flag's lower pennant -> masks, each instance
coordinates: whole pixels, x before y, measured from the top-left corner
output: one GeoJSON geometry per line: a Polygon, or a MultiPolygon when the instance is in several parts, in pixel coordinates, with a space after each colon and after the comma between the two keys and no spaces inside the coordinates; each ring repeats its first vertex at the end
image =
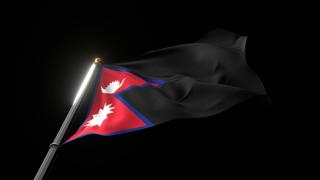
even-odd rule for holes
{"type": "Polygon", "coordinates": [[[66,142],[69,142],[80,137],[92,134],[97,134],[106,136],[124,133],[152,126],[153,124],[120,96],[120,93],[135,88],[147,86],[152,86],[156,88],[160,87],[165,82],[161,80],[150,80],[138,76],[130,72],[123,68],[113,68],[103,67],[98,85],[88,117],[86,118],[84,122],[75,134],[70,137],[66,142]]]}

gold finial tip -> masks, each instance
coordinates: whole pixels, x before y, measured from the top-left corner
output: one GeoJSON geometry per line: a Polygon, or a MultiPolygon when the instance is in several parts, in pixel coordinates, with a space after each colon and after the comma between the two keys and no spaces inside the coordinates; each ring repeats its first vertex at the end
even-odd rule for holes
{"type": "Polygon", "coordinates": [[[95,57],[94,63],[97,64],[101,63],[102,62],[101,58],[97,57],[96,59],[95,57]]]}

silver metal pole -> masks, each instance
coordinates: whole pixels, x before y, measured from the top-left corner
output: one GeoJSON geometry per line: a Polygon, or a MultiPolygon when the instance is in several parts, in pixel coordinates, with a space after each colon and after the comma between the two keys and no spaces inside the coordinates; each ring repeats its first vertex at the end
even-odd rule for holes
{"type": "Polygon", "coordinates": [[[76,96],[75,100],[66,117],[62,125],[53,142],[53,143],[50,144],[49,149],[46,156],[43,161],[34,179],[35,180],[42,180],[48,168],[49,167],[56,152],[60,146],[62,140],[69,126],[74,115],[74,114],[79,106],[82,98],[87,87],[86,85],[88,84],[94,71],[96,65],[100,63],[101,59],[100,58],[96,58],[85,78],[76,96]]]}

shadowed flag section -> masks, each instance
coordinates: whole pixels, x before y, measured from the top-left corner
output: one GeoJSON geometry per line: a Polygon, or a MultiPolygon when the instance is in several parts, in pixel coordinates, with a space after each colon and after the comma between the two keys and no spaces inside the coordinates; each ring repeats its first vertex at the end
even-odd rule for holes
{"type": "MultiPolygon", "coordinates": [[[[228,109],[255,96],[265,96],[266,93],[262,83],[256,74],[248,67],[245,57],[245,48],[246,38],[230,32],[222,30],[215,30],[210,32],[198,41],[194,43],[179,45],[149,52],[126,63],[121,63],[102,66],[93,101],[88,115],[83,123],[76,133],[65,142],[69,142],[85,135],[94,134],[109,136],[128,132],[150,127],[171,120],[178,119],[208,117],[228,109]]],[[[198,121],[195,123],[202,123],[198,121]]]]}

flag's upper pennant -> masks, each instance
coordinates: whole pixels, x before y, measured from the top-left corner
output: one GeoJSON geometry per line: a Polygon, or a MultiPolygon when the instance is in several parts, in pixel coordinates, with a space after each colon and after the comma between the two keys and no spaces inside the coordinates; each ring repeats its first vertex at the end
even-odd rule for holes
{"type": "Polygon", "coordinates": [[[65,142],[68,142],[80,137],[91,134],[110,135],[119,134],[152,126],[152,123],[122,98],[120,97],[120,93],[133,88],[137,88],[147,86],[152,86],[156,88],[163,84],[164,81],[160,80],[150,80],[138,76],[130,72],[123,68],[113,68],[103,67],[98,85],[98,90],[97,90],[88,116],[77,132],[65,142]]]}

